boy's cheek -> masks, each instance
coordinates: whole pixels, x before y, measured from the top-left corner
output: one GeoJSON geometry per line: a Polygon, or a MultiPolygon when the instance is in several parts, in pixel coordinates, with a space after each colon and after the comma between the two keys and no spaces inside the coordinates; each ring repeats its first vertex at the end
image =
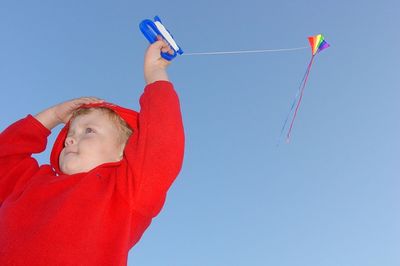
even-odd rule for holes
{"type": "Polygon", "coordinates": [[[59,163],[61,166],[62,161],[63,163],[64,157],[64,149],[63,149],[60,154],[59,157],[59,163]]]}

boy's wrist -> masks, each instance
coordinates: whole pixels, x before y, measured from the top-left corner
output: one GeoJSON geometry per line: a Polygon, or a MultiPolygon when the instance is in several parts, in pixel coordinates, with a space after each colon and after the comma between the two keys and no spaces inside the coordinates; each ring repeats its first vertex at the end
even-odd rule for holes
{"type": "Polygon", "coordinates": [[[169,78],[166,70],[161,68],[156,68],[158,69],[149,70],[145,71],[145,78],[146,84],[150,84],[152,83],[160,80],[169,81],[169,78]]]}
{"type": "Polygon", "coordinates": [[[57,117],[54,110],[54,106],[50,108],[45,110],[39,113],[34,116],[40,123],[48,129],[51,130],[56,126],[62,122],[57,118],[57,117]]]}

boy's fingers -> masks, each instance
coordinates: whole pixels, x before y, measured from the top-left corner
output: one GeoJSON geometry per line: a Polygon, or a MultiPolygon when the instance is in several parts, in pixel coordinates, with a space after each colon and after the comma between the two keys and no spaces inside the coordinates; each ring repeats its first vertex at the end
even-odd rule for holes
{"type": "Polygon", "coordinates": [[[163,43],[164,42],[160,40],[158,41],[157,41],[151,45],[150,49],[152,52],[156,52],[162,49],[164,45],[163,43]]]}
{"type": "Polygon", "coordinates": [[[84,97],[77,99],[80,100],[87,102],[98,102],[105,101],[101,99],[96,97],[84,97]]]}
{"type": "Polygon", "coordinates": [[[97,102],[102,102],[105,100],[96,97],[92,97],[91,99],[90,97],[90,101],[97,102]]]}
{"type": "Polygon", "coordinates": [[[162,36],[158,35],[157,37],[157,41],[150,45],[150,49],[147,51],[150,51],[150,53],[159,56],[159,52],[166,53],[173,55],[174,53],[173,49],[170,47],[168,43],[164,40],[162,36]]]}
{"type": "Polygon", "coordinates": [[[172,50],[168,47],[164,47],[166,48],[162,48],[161,51],[163,53],[168,53],[172,54],[172,50]]]}
{"type": "Polygon", "coordinates": [[[163,48],[168,47],[169,49],[169,45],[159,34],[157,37],[157,40],[153,45],[157,46],[157,48],[161,49],[165,49],[163,48]]]}
{"type": "Polygon", "coordinates": [[[104,102],[104,100],[96,97],[80,97],[82,98],[78,98],[73,100],[72,99],[70,103],[78,106],[83,104],[98,103],[104,102]]]}
{"type": "Polygon", "coordinates": [[[174,52],[172,48],[166,43],[164,41],[164,44],[161,48],[161,52],[164,53],[168,53],[172,55],[174,54],[174,52]]]}

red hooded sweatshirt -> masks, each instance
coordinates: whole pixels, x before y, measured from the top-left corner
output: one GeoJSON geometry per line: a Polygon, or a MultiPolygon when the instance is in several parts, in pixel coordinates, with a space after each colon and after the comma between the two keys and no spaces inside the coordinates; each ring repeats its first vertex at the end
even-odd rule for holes
{"type": "Polygon", "coordinates": [[[88,172],[69,175],[64,174],[60,171],[58,161],[68,130],[68,123],[61,131],[56,140],[51,155],[51,165],[39,165],[31,155],[45,150],[50,131],[31,115],[15,123],[3,131],[0,136],[0,265],[27,265],[31,266],[62,265],[126,265],[128,252],[138,241],[155,216],[159,213],[164,203],[167,191],[179,172],[182,164],[184,147],[184,135],[178,97],[173,88],[172,84],[166,81],[158,81],[147,86],[140,100],[140,113],[108,103],[96,104],[96,106],[105,106],[117,112],[134,130],[125,148],[123,158],[120,162],[107,163],[100,165],[88,172]]]}

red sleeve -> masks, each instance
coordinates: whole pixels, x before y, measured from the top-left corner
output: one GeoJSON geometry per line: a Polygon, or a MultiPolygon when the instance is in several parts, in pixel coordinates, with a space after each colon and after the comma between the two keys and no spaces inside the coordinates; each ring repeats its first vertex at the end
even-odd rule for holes
{"type": "Polygon", "coordinates": [[[4,130],[0,135],[0,205],[11,192],[18,187],[24,184],[34,172],[38,170],[39,166],[35,159],[31,157],[32,153],[38,153],[45,150],[47,142],[47,138],[50,133],[48,129],[43,126],[40,122],[30,115],[27,116],[27,117],[16,122],[4,130]]]}
{"type": "Polygon", "coordinates": [[[133,188],[130,199],[133,210],[140,212],[143,215],[153,217],[157,215],[164,203],[167,191],[178,174],[182,165],[184,149],[184,133],[179,101],[178,97],[171,83],[166,81],[158,81],[147,86],[146,87],[143,94],[140,99],[140,104],[141,108],[138,121],[138,130],[129,141],[125,150],[125,155],[132,170],[131,180],[133,188]]]}

